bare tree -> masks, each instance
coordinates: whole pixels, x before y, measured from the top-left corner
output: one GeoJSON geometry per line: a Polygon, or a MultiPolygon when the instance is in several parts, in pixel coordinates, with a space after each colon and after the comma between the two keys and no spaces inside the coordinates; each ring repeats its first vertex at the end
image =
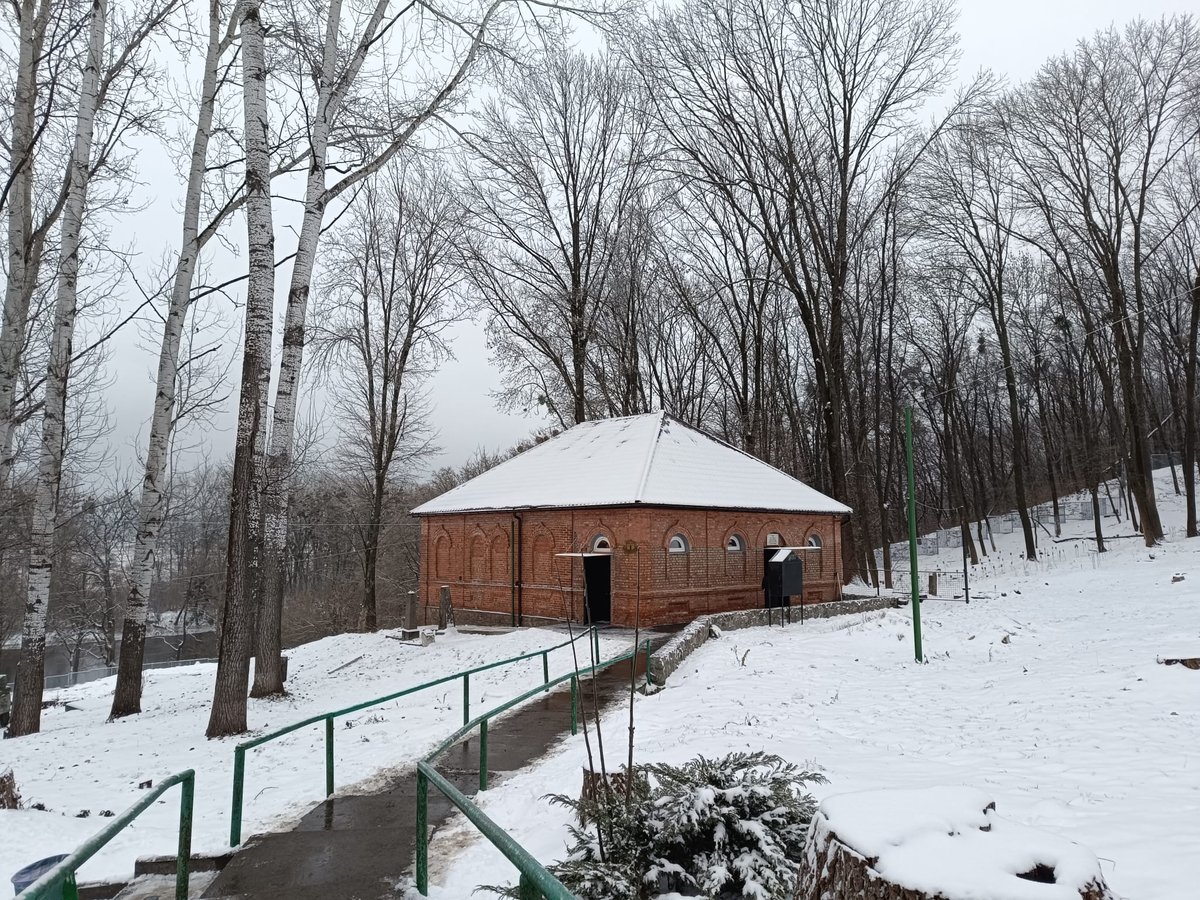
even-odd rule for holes
{"type": "Polygon", "coordinates": [[[206,734],[210,738],[246,731],[246,703],[260,561],[261,491],[270,371],[270,355],[274,296],[274,230],[271,200],[271,171],[265,55],[265,29],[258,0],[247,0],[240,10],[245,162],[245,201],[248,256],[245,321],[237,430],[231,481],[224,607],[213,701],[206,734]]]}
{"type": "Polygon", "coordinates": [[[350,41],[343,42],[342,3],[336,0],[327,7],[324,27],[312,32],[307,7],[298,6],[284,31],[293,49],[301,82],[312,76],[304,107],[314,111],[306,124],[308,169],[303,202],[303,219],[290,279],[281,359],[267,459],[264,529],[264,601],[256,632],[255,697],[283,692],[279,663],[284,583],[282,561],[287,541],[287,484],[292,468],[297,393],[303,365],[309,290],[326,211],[403,151],[428,121],[448,110],[489,53],[508,50],[511,32],[522,21],[522,11],[542,12],[554,10],[557,4],[540,0],[487,0],[478,6],[455,12],[425,3],[394,5],[383,0],[368,4],[360,25],[349,28],[350,41]],[[410,65],[428,67],[433,74],[413,81],[389,62],[389,55],[410,65]],[[360,80],[370,55],[382,60],[368,78],[360,80]],[[332,169],[342,176],[329,185],[330,150],[338,150],[332,169]],[[427,30],[431,21],[438,37],[431,41],[427,30]],[[415,90],[404,92],[398,86],[413,86],[415,90]]]}
{"type": "Polygon", "coordinates": [[[632,77],[613,55],[595,59],[578,52],[554,49],[534,72],[516,71],[505,79],[500,96],[484,105],[477,130],[463,134],[472,155],[464,180],[475,227],[468,266],[473,289],[491,311],[489,330],[506,373],[508,402],[518,405],[540,402],[563,425],[575,424],[596,414],[589,406],[588,359],[618,262],[621,234],[628,227],[649,172],[646,164],[647,136],[632,77]]]}
{"type": "MultiPolygon", "coordinates": [[[[815,404],[822,418],[824,462],[818,483],[839,498],[861,507],[848,473],[860,462],[847,456],[864,446],[859,423],[847,417],[845,311],[856,249],[930,137],[917,132],[917,111],[947,84],[956,55],[952,5],[942,0],[833,0],[796,4],[765,0],[708,0],[661,14],[638,31],[631,50],[635,69],[647,82],[646,94],[681,175],[720,195],[730,210],[755,232],[775,262],[781,284],[797,305],[811,357],[815,404]],[[895,154],[906,160],[903,166],[884,165],[895,154]]],[[[860,567],[854,519],[843,538],[847,578],[860,567]]],[[[957,114],[965,99],[953,103],[947,120],[957,114]]]]}
{"type": "Polygon", "coordinates": [[[121,658],[110,717],[114,718],[140,712],[142,671],[148,603],[156,549],[164,514],[164,484],[171,437],[180,415],[176,400],[184,325],[192,299],[192,287],[199,255],[227,216],[230,204],[219,210],[201,231],[200,218],[217,95],[224,82],[220,61],[233,41],[233,19],[227,21],[221,0],[210,0],[208,14],[208,39],[185,193],[181,242],[172,277],[159,355],[153,410],[149,431],[128,600],[122,629],[121,658]]]}
{"type": "Polygon", "coordinates": [[[108,0],[92,0],[87,49],[80,87],[70,167],[64,181],[66,190],[57,260],[55,309],[46,375],[36,491],[34,498],[27,607],[22,637],[22,658],[14,698],[13,722],[8,735],[18,736],[39,731],[44,667],[45,634],[63,458],[65,418],[76,320],[79,306],[80,254],[89,186],[97,172],[103,170],[128,133],[142,125],[144,112],[135,99],[144,88],[149,69],[144,57],[148,40],[176,6],[174,0],[157,0],[150,8],[134,11],[132,24],[124,23],[110,60],[106,60],[106,31],[109,21],[108,0]],[[109,121],[93,155],[98,116],[109,121]],[[106,103],[115,84],[111,107],[106,103]]]}
{"type": "Polygon", "coordinates": [[[16,14],[17,54],[9,146],[9,170],[0,199],[7,215],[7,270],[3,324],[0,330],[0,487],[7,488],[12,464],[12,448],[15,435],[18,380],[28,336],[30,305],[38,285],[46,239],[65,206],[67,183],[41,185],[52,199],[49,203],[37,205],[34,192],[38,157],[54,132],[51,126],[58,115],[67,115],[58,98],[71,92],[66,66],[72,57],[71,46],[86,16],[79,16],[79,4],[37,0],[22,0],[4,6],[16,14]]]}
{"type": "Polygon", "coordinates": [[[917,189],[921,204],[921,222],[938,248],[940,261],[963,275],[959,286],[969,291],[989,314],[1001,359],[1013,440],[1012,459],[1016,507],[1021,522],[1027,559],[1036,559],[1037,553],[1029,508],[1026,440],[1009,329],[1012,306],[1009,270],[1014,225],[1019,208],[1014,165],[1005,152],[994,122],[982,117],[972,117],[945,131],[930,149],[918,170],[917,189]]]}
{"type": "Polygon", "coordinates": [[[410,462],[430,450],[423,398],[416,386],[447,352],[441,333],[462,314],[456,294],[461,273],[457,257],[466,226],[445,171],[407,160],[392,164],[368,182],[348,222],[331,240],[325,276],[326,298],[316,339],[324,360],[337,364],[333,394],[344,428],[338,450],[365,500],[361,522],[363,590],[359,629],[377,630],[377,568],[380,536],[387,499],[397,483],[412,477],[405,469],[410,462]]]}
{"type": "Polygon", "coordinates": [[[1148,437],[1147,378],[1143,363],[1147,318],[1147,267],[1162,242],[1152,231],[1154,207],[1182,155],[1200,136],[1200,124],[1184,113],[1193,96],[1200,59],[1200,36],[1191,18],[1176,17],[1155,23],[1136,21],[1122,32],[1113,28],[1079,44],[1075,52],[1048,61],[1029,85],[1011,94],[1003,108],[1003,123],[1012,159],[1023,174],[1019,184],[1032,218],[1022,235],[1042,249],[1076,299],[1088,330],[1111,328],[1127,441],[1130,480],[1146,544],[1153,545],[1164,536],[1154,492],[1148,437]]]}

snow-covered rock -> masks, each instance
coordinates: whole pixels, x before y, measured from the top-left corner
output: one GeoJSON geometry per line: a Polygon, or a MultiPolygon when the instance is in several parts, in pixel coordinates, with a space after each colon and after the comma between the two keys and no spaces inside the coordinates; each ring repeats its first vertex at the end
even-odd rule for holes
{"type": "Polygon", "coordinates": [[[809,831],[800,900],[1056,900],[1103,900],[1110,897],[1096,856],[1086,848],[1057,835],[1030,828],[1000,817],[989,794],[973,788],[942,786],[919,789],[883,789],[837,795],[824,799],[809,831]]]}

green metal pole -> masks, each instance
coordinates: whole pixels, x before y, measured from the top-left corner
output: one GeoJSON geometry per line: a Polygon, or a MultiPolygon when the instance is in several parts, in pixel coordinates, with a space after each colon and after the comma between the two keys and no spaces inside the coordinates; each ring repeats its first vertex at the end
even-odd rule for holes
{"type": "Polygon", "coordinates": [[[236,747],[234,755],[233,787],[231,809],[230,846],[235,847],[240,844],[241,834],[244,785],[245,761],[245,752],[242,748],[236,747]]]}
{"type": "Polygon", "coordinates": [[[577,713],[578,699],[578,676],[572,675],[570,680],[571,720],[571,734],[576,736],[578,729],[578,717],[577,713]]]}
{"type": "Polygon", "coordinates": [[[190,773],[181,783],[181,793],[176,881],[176,900],[188,900],[190,873],[190,863],[195,777],[194,773],[190,773]]]}
{"type": "Polygon", "coordinates": [[[333,717],[331,716],[326,718],[325,722],[326,728],[326,740],[325,744],[326,758],[326,764],[325,768],[326,778],[326,796],[329,797],[334,793],[334,734],[333,717]]]}
{"type": "Polygon", "coordinates": [[[470,720],[469,712],[470,704],[469,674],[464,674],[463,679],[463,726],[467,725],[470,720]]]}
{"type": "Polygon", "coordinates": [[[487,790],[488,786],[488,723],[487,719],[483,719],[480,724],[479,751],[479,790],[482,792],[487,790]]]}
{"type": "Polygon", "coordinates": [[[543,669],[544,683],[546,686],[546,691],[549,691],[549,679],[548,656],[548,652],[543,652],[542,655],[543,669]]]}
{"type": "Polygon", "coordinates": [[[915,495],[915,482],[912,433],[912,407],[905,407],[905,440],[906,444],[908,496],[907,505],[909,532],[909,551],[910,559],[915,660],[919,663],[923,661],[921,626],[920,616],[919,580],[917,546],[917,527],[915,495]]]}
{"type": "Polygon", "coordinates": [[[417,779],[416,822],[416,886],[419,893],[423,896],[428,896],[428,778],[418,766],[417,779]]]}

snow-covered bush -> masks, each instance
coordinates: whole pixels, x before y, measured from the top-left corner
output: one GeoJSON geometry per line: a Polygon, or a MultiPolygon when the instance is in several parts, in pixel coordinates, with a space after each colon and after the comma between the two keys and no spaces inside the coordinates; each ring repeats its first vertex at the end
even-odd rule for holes
{"type": "MultiPolygon", "coordinates": [[[[731,754],[717,759],[698,758],[680,766],[661,764],[640,767],[627,795],[624,785],[580,799],[555,794],[550,800],[573,809],[579,824],[572,826],[568,856],[549,868],[580,900],[647,900],[666,890],[712,898],[751,898],[755,900],[782,900],[794,896],[805,836],[816,806],[805,785],[825,781],[820,774],[803,770],[774,755],[759,752],[731,754]]],[[[517,896],[513,890],[499,890],[502,895],[517,896]]]]}
{"type": "Polygon", "coordinates": [[[648,873],[656,883],[659,870],[673,876],[678,890],[715,898],[791,898],[796,889],[805,836],[817,805],[804,786],[825,781],[819,773],[804,771],[774,755],[757,752],[730,754],[718,759],[698,758],[678,767],[661,764],[645,767],[654,782],[651,830],[654,834],[655,867],[648,873]]]}

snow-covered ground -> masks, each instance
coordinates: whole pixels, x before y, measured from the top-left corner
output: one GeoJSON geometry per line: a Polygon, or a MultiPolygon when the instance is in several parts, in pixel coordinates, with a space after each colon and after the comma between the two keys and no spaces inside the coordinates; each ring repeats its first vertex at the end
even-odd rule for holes
{"type": "MultiPolygon", "coordinates": [[[[354,704],[451,673],[562,643],[565,632],[533,629],[497,635],[447,633],[425,648],[393,639],[396,632],[336,636],[289,650],[288,696],[277,701],[250,700],[248,736],[210,741],[204,738],[215,670],[212,664],[147,672],[142,714],[107,724],[113,677],[54,692],[64,704],[45,710],[41,734],[0,742],[0,771],[12,766],[26,809],[0,812],[0,884],[22,866],[46,856],[69,852],[107,823],[101,812],[119,813],[139,798],[138,784],[193,767],[197,773],[193,848],[198,852],[223,850],[228,844],[233,748],[237,742],[313,715],[354,704]]],[[[462,681],[453,682],[336,720],[336,787],[349,793],[412,763],[462,723],[462,681]]],[[[247,753],[243,835],[286,825],[324,797],[324,727],[317,723],[247,753]]],[[[174,853],[180,792],[173,789],[79,872],[83,881],[129,877],[136,856],[174,853]]],[[[542,662],[538,657],[471,677],[472,713],[490,708],[542,682],[542,662]]],[[[572,668],[570,647],[550,654],[551,678],[572,668]]],[[[603,638],[600,651],[606,658],[624,650],[623,641],[603,638]]]]}
{"type": "MultiPolygon", "coordinates": [[[[788,627],[727,632],[689,657],[662,692],[637,699],[636,756],[642,760],[678,763],[694,756],[763,749],[823,770],[830,782],[816,790],[818,798],[866,789],[966,785],[986,791],[1007,820],[1059,834],[1093,850],[1111,887],[1126,898],[1193,900],[1200,889],[1200,672],[1155,662],[1168,651],[1200,656],[1200,540],[1182,539],[1182,501],[1163,492],[1171,479],[1162,471],[1157,479],[1170,541],[1150,551],[1136,539],[1113,540],[1110,552],[1098,557],[1084,544],[1056,544],[1046,564],[1017,560],[1021,534],[998,536],[1003,561],[972,581],[973,603],[928,601],[921,605],[928,665],[914,664],[910,613],[907,609],[788,627]]],[[[481,800],[483,809],[542,861],[562,857],[568,812],[541,799],[550,791],[577,791],[585,758],[582,735],[568,739],[538,765],[496,784],[481,800]]],[[[437,833],[431,859],[432,897],[460,900],[481,882],[497,883],[515,875],[512,866],[460,819],[437,833]]],[[[627,711],[618,708],[603,721],[609,755],[623,757],[627,711]]],[[[1086,535],[1090,522],[1073,522],[1074,533],[1086,535]]],[[[1109,520],[1106,529],[1118,535],[1130,532],[1109,520]]],[[[961,550],[943,553],[948,568],[961,550]]]]}

